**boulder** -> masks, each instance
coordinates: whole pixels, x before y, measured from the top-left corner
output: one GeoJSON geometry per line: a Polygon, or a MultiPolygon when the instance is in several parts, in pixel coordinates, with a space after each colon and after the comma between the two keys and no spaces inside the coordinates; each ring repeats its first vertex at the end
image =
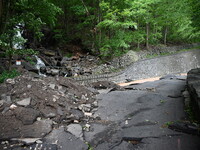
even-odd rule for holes
{"type": "Polygon", "coordinates": [[[197,69],[193,69],[188,72],[187,77],[187,88],[191,98],[192,104],[192,105],[194,108],[196,117],[200,120],[200,68],[195,68],[197,69]]]}

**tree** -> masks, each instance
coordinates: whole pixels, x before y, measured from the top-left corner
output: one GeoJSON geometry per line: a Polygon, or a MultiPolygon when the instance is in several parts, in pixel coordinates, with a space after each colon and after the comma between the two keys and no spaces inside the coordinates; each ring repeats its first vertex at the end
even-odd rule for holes
{"type": "Polygon", "coordinates": [[[25,33],[25,30],[33,33],[33,37],[35,41],[35,39],[39,39],[43,36],[42,35],[41,29],[43,25],[51,26],[55,25],[56,17],[57,14],[61,12],[61,9],[53,4],[47,0],[43,0],[39,1],[35,0],[6,0],[0,2],[1,11],[0,16],[1,16],[0,41],[0,49],[8,56],[9,60],[9,67],[10,69],[11,60],[13,55],[16,54],[28,53],[32,52],[32,50],[26,49],[19,50],[14,48],[13,44],[16,43],[20,44],[24,44],[26,41],[23,37],[19,37],[15,36],[17,33],[23,30],[25,33]]]}

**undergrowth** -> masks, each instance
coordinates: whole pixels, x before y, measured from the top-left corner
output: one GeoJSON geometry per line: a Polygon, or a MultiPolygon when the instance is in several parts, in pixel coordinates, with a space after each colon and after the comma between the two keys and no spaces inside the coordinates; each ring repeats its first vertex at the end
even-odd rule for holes
{"type": "Polygon", "coordinates": [[[16,70],[12,70],[10,71],[3,71],[0,75],[0,83],[3,83],[6,79],[11,78],[13,78],[20,75],[20,73],[16,70]]]}

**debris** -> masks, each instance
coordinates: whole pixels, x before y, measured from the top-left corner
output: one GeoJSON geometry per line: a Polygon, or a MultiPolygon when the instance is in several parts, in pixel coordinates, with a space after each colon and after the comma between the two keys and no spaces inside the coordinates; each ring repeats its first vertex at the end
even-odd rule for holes
{"type": "Polygon", "coordinates": [[[26,106],[30,105],[31,101],[31,97],[27,98],[26,98],[20,101],[17,101],[16,103],[21,106],[26,106]]]}

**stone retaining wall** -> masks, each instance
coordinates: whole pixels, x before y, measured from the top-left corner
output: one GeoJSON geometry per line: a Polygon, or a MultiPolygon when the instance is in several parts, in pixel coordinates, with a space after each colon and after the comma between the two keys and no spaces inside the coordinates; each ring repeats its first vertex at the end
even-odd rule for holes
{"type": "Polygon", "coordinates": [[[92,82],[106,80],[117,82],[124,82],[126,78],[127,79],[130,79],[135,80],[148,78],[152,77],[161,76],[168,74],[172,74],[185,73],[194,68],[196,68],[200,67],[200,50],[191,50],[193,51],[183,52],[178,54],[174,54],[169,56],[163,56],[155,58],[143,60],[134,63],[124,70],[109,74],[97,75],[75,77],[72,78],[76,80],[77,81],[83,83],[88,82],[92,82]]]}

